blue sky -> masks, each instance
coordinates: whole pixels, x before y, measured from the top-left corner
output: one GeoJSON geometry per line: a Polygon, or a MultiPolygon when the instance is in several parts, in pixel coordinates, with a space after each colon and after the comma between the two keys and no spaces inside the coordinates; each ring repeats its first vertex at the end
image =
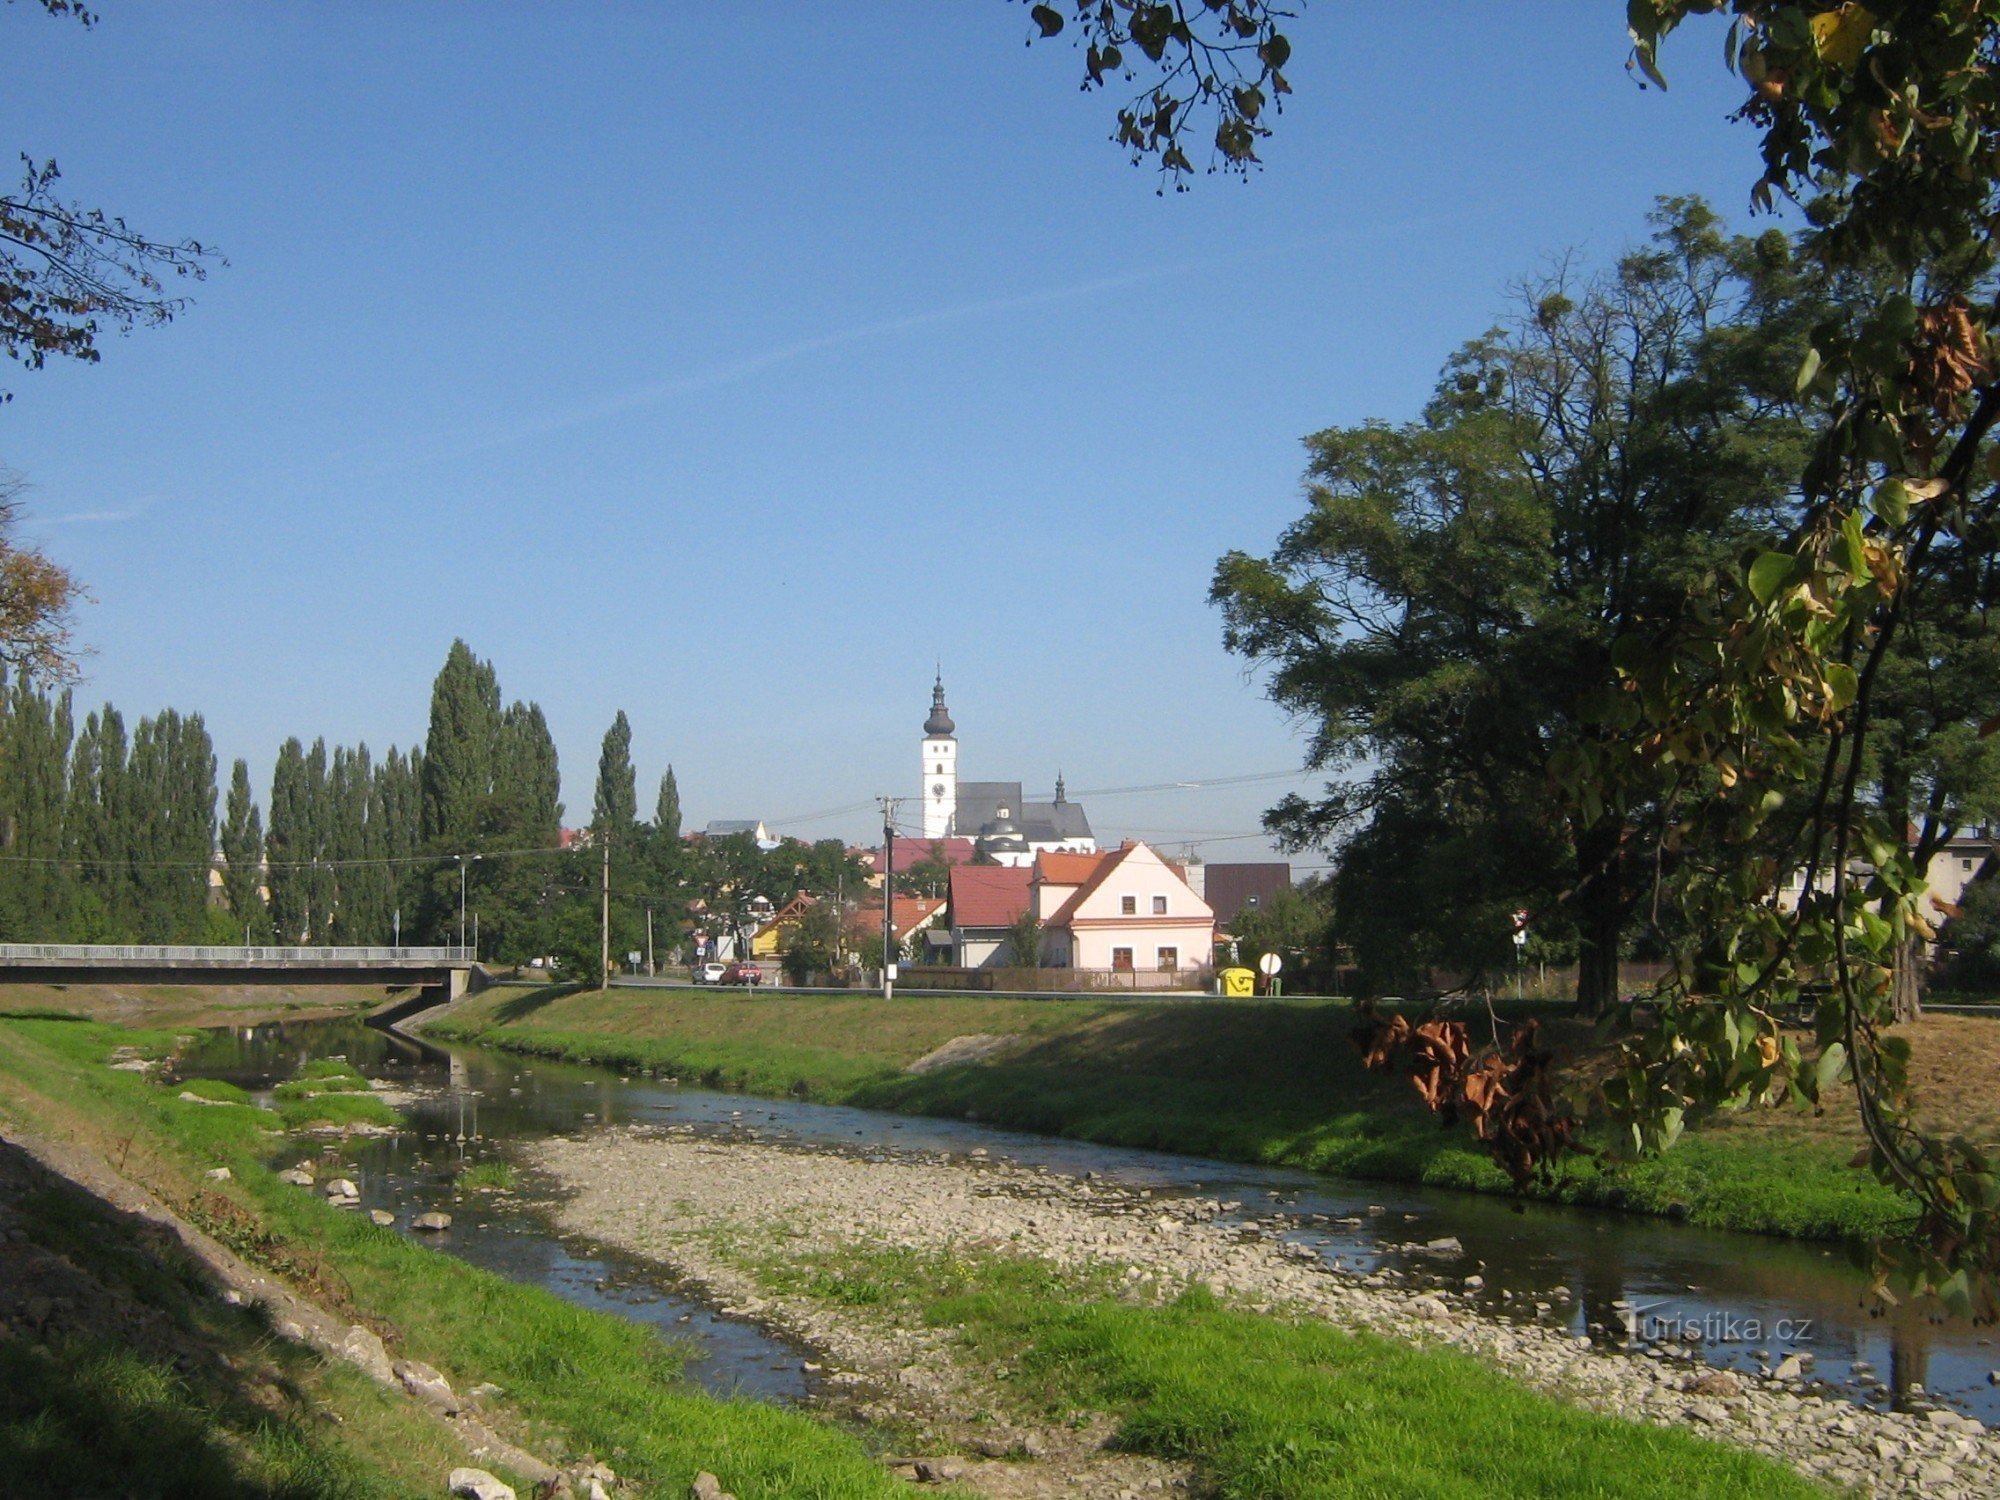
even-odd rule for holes
{"type": "MultiPolygon", "coordinates": [[[[85,701],[202,712],[224,762],[246,756],[261,787],[287,734],[385,749],[423,736],[430,682],[455,635],[495,662],[505,695],[540,701],[556,735],[573,822],[587,817],[599,738],[620,707],[632,718],[643,805],[671,760],[691,825],[719,816],[780,820],[917,789],[915,745],[941,658],[967,777],[1100,790],[1296,769],[1301,740],[1222,647],[1206,584],[1223,550],[1265,550],[1300,507],[1301,436],[1328,426],[1413,417],[1447,354],[1503,310],[1508,282],[1572,247],[1599,263],[1639,236],[1656,194],[1702,192],[1741,225],[1756,155],[1709,24],[1666,49],[1669,94],[1630,81],[1619,4],[1313,6],[1291,27],[1294,93],[1249,183],[1214,177],[1165,196],[1108,141],[1115,99],[1079,93],[1080,57],[1063,44],[1028,47],[1026,8],[996,0],[858,5],[102,3],[95,31],[0,6],[10,62],[4,145],[60,160],[69,192],[157,235],[195,234],[229,256],[173,326],[108,342],[101,365],[6,373],[0,459],[31,482],[29,531],[87,583],[85,701]]],[[[1202,845],[1208,859],[1259,857],[1258,811],[1296,780],[1093,800],[1099,835],[1202,845]]],[[[783,822],[800,837],[866,836],[871,817],[783,822]]]]}

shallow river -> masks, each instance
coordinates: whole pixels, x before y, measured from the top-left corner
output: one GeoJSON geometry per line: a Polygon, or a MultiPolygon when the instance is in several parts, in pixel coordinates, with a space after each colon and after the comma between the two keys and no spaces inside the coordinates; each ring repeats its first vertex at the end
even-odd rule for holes
{"type": "Polygon", "coordinates": [[[1994,1330],[1932,1321],[1906,1307],[1875,1316],[1865,1309],[1865,1282],[1840,1249],[1674,1225],[1658,1220],[1099,1146],[983,1126],[724,1093],[474,1048],[434,1048],[351,1021],[270,1025],[214,1033],[184,1059],[184,1072],[262,1089],[291,1076],[307,1059],[341,1054],[368,1075],[421,1091],[408,1134],[349,1143],[364,1207],[396,1211],[399,1223],[433,1207],[454,1214],[451,1230],[424,1238],[470,1262],[693,1340],[701,1355],[689,1372],[708,1388],[792,1401],[809,1394],[804,1353],[678,1292],[651,1268],[557,1235],[537,1209],[531,1177],[513,1194],[455,1193],[454,1178],[467,1164],[506,1159],[509,1143],[617,1124],[675,1123],[712,1135],[851,1150],[974,1153],[1074,1177],[1088,1173],[1165,1197],[1193,1194],[1241,1203],[1232,1217],[1259,1219],[1349,1271],[1396,1271],[1454,1286],[1475,1272],[1485,1279],[1478,1295],[1494,1315],[1566,1322],[1576,1332],[1616,1342],[1654,1341],[1697,1351],[1711,1363],[1751,1370],[1797,1352],[1829,1390],[1870,1406],[1902,1405],[1921,1392],[1990,1424],[2000,1423],[2000,1348],[1994,1330]],[[1429,1242],[1455,1239],[1462,1249],[1424,1250],[1429,1242]]]}

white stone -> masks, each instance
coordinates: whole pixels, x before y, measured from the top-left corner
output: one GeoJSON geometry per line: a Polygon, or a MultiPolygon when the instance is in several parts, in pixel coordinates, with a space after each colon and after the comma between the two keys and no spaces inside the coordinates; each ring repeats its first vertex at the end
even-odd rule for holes
{"type": "Polygon", "coordinates": [[[487,1471],[466,1467],[453,1469],[448,1478],[449,1493],[455,1497],[462,1497],[466,1500],[516,1500],[515,1491],[487,1471]]]}
{"type": "Polygon", "coordinates": [[[392,1384],[396,1379],[382,1339],[371,1330],[361,1325],[353,1325],[348,1330],[337,1347],[340,1354],[372,1377],[385,1384],[392,1384]]]}
{"type": "Polygon", "coordinates": [[[449,1416],[462,1410],[462,1404],[446,1378],[436,1369],[418,1361],[398,1361],[393,1367],[393,1375],[410,1393],[449,1416]]]}

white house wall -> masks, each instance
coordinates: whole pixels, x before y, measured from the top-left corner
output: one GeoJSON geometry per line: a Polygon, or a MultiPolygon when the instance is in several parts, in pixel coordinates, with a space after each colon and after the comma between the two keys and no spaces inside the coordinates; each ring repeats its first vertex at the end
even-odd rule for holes
{"type": "Polygon", "coordinates": [[[1112,969],[1114,949],[1130,949],[1132,967],[1148,970],[1159,968],[1159,948],[1175,948],[1177,966],[1184,969],[1205,965],[1213,955],[1214,911],[1149,847],[1141,844],[1128,851],[1103,882],[1084,899],[1066,920],[1071,966],[1088,969],[1112,969]],[[1133,913],[1125,914],[1124,899],[1132,899],[1133,913]],[[1156,899],[1165,910],[1155,911],[1156,899]]]}

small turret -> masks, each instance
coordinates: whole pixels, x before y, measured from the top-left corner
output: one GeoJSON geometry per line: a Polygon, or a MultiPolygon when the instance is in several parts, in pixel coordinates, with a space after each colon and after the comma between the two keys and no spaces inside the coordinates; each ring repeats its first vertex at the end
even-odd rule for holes
{"type": "Polygon", "coordinates": [[[956,728],[946,707],[940,672],[934,686],[931,712],[924,725],[925,735],[935,738],[952,737],[956,728]]]}

